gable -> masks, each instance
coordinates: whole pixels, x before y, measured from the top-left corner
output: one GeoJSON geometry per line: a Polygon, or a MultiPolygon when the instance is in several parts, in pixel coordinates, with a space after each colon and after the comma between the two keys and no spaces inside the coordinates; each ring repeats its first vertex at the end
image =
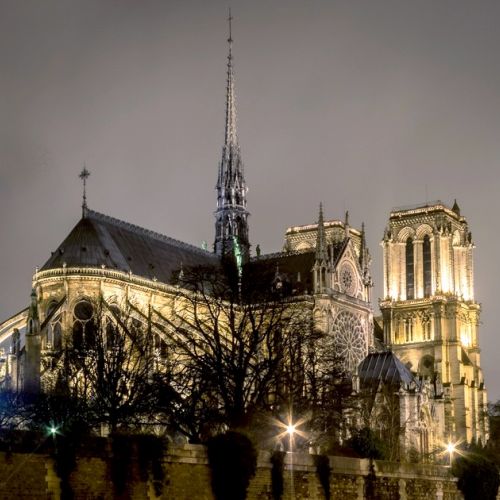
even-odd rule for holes
{"type": "Polygon", "coordinates": [[[333,278],[333,289],[338,292],[363,300],[364,285],[362,272],[356,250],[350,237],[345,242],[335,260],[333,278]]]}

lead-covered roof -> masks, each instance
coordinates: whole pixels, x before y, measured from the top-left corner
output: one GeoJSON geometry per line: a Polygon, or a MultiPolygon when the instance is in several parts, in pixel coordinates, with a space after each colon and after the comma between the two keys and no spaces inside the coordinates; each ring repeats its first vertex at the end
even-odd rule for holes
{"type": "Polygon", "coordinates": [[[173,283],[181,266],[219,266],[219,260],[215,255],[207,251],[163,235],[93,211],[88,210],[84,218],[79,221],[66,238],[43,266],[42,271],[61,267],[65,265],[69,267],[104,267],[127,272],[150,279],[154,279],[166,283],[173,283]]]}

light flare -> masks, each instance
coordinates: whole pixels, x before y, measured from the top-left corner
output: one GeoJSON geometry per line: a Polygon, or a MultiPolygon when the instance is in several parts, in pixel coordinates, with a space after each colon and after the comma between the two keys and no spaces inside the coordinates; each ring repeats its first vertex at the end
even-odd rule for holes
{"type": "Polygon", "coordinates": [[[276,436],[278,440],[280,440],[287,436],[288,436],[290,440],[293,440],[295,436],[306,438],[307,434],[299,428],[308,420],[306,418],[302,418],[295,421],[290,413],[287,418],[285,422],[281,420],[275,419],[274,422],[275,424],[281,432],[276,436]]]}

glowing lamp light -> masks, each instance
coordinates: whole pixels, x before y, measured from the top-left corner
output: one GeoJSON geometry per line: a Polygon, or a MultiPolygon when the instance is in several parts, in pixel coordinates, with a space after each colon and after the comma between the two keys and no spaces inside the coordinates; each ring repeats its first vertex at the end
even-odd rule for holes
{"type": "Polygon", "coordinates": [[[52,425],[52,426],[49,427],[49,431],[50,435],[55,436],[58,432],[58,428],[52,425]]]}
{"type": "Polygon", "coordinates": [[[449,464],[450,468],[452,467],[453,463],[453,456],[456,451],[457,451],[456,444],[451,442],[448,442],[446,446],[446,452],[448,453],[449,457],[449,464]]]}
{"type": "Polygon", "coordinates": [[[291,437],[296,431],[296,425],[290,424],[286,426],[286,431],[291,437]]]}

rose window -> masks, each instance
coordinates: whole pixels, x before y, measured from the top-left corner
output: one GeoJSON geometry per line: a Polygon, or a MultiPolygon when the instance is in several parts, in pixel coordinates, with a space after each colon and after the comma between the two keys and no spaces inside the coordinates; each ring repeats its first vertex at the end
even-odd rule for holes
{"type": "Polygon", "coordinates": [[[350,265],[346,263],[341,267],[340,272],[340,281],[341,291],[349,295],[355,295],[356,287],[354,271],[350,265]]]}
{"type": "Polygon", "coordinates": [[[359,318],[350,312],[342,311],[335,317],[332,327],[333,345],[336,354],[343,360],[344,368],[348,371],[354,371],[367,354],[366,341],[366,335],[362,324],[359,318]]]}

